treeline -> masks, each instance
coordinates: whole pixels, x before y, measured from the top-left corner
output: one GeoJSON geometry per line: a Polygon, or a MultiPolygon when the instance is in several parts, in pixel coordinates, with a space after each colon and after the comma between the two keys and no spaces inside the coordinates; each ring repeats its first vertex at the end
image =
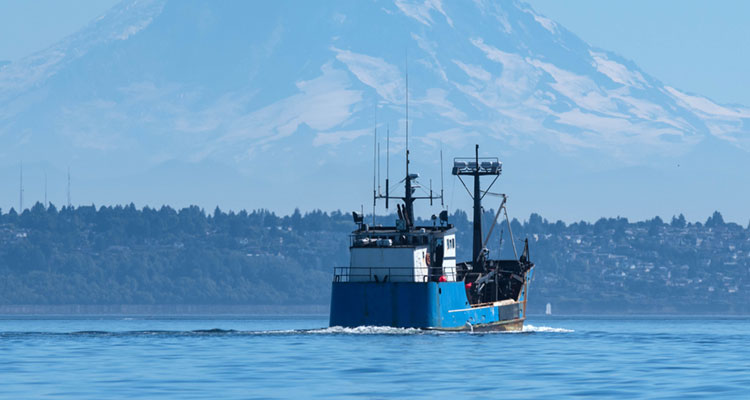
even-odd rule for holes
{"type": "MultiPolygon", "coordinates": [[[[280,216],[266,210],[225,212],[217,208],[211,213],[194,206],[181,209],[117,206],[46,207],[39,203],[21,213],[0,210],[0,305],[52,305],[61,304],[106,305],[128,304],[279,305],[328,304],[332,267],[348,265],[348,234],[354,227],[350,213],[313,211],[280,216]]],[[[750,228],[727,222],[716,212],[704,222],[689,222],[680,214],[667,223],[658,217],[633,223],[623,218],[602,218],[594,223],[549,221],[534,213],[526,221],[512,220],[510,224],[517,242],[529,237],[532,261],[538,264],[531,294],[531,311],[541,312],[548,301],[556,312],[721,312],[746,313],[750,298],[750,228]]],[[[465,212],[456,210],[448,220],[458,228],[458,259],[468,259],[471,251],[471,225],[465,212]]],[[[492,257],[514,257],[505,222],[496,226],[489,245],[492,257]]],[[[378,216],[374,223],[393,225],[395,215],[378,216]]],[[[485,232],[494,217],[493,209],[484,214],[485,232]]],[[[430,219],[417,224],[433,224],[430,219]]]]}
{"type": "Polygon", "coordinates": [[[55,208],[37,204],[19,215],[12,209],[6,213],[0,212],[0,304],[322,304],[327,302],[332,266],[346,265],[348,240],[346,233],[352,228],[351,216],[336,212],[330,214],[318,211],[281,217],[264,210],[225,213],[218,208],[210,214],[194,206],[178,210],[169,207],[137,209],[134,205],[97,208],[93,206],[55,208]]]}

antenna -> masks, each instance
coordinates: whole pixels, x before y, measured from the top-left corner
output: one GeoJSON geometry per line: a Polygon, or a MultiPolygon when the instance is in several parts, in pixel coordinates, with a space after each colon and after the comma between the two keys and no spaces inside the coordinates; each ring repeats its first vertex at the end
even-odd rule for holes
{"type": "Polygon", "coordinates": [[[408,99],[409,95],[408,86],[408,49],[406,55],[406,82],[405,80],[406,88],[405,98],[406,130],[406,170],[407,180],[409,173],[409,106],[408,99]]]}
{"type": "Polygon", "coordinates": [[[44,175],[44,201],[45,207],[48,207],[47,194],[47,174],[45,170],[44,175]]]}
{"type": "Polygon", "coordinates": [[[375,224],[375,218],[377,195],[376,188],[377,166],[377,104],[375,110],[375,121],[373,149],[373,202],[372,223],[373,227],[375,224]]]}
{"type": "Polygon", "coordinates": [[[434,205],[433,204],[433,195],[432,184],[432,180],[430,177],[429,182],[429,190],[430,196],[429,194],[430,200],[430,206],[434,205]]]}
{"type": "MultiPolygon", "coordinates": [[[[394,196],[393,198],[402,200],[404,204],[398,204],[399,219],[405,223],[400,229],[409,231],[413,227],[415,215],[414,210],[414,201],[419,200],[429,200],[431,207],[438,198],[435,194],[432,184],[433,179],[429,179],[429,196],[415,195],[416,189],[425,190],[418,180],[419,174],[410,174],[409,125],[409,112],[408,57],[405,68],[405,168],[406,176],[400,183],[404,182],[404,193],[403,197],[394,196]]],[[[385,195],[381,194],[380,177],[380,164],[381,160],[380,149],[380,144],[377,139],[377,109],[376,111],[376,125],[374,134],[373,153],[373,225],[375,221],[376,202],[378,198],[384,198],[386,202],[386,211],[389,207],[390,193],[390,128],[388,123],[386,126],[387,131],[386,142],[386,168],[385,195]]],[[[445,206],[443,196],[444,190],[444,183],[442,159],[442,140],[441,142],[440,154],[441,170],[441,189],[440,193],[441,205],[445,206]]]]}
{"type": "Polygon", "coordinates": [[[388,209],[389,207],[389,153],[390,155],[389,148],[389,124],[387,124],[387,132],[386,155],[386,175],[385,188],[386,192],[385,197],[385,208],[388,209]]]}
{"type": "Polygon", "coordinates": [[[405,101],[406,127],[405,131],[406,135],[406,166],[405,189],[404,201],[405,205],[406,223],[407,228],[412,227],[414,213],[413,212],[413,205],[414,199],[412,195],[412,178],[409,172],[409,134],[408,136],[409,128],[408,105],[408,51],[407,49],[406,57],[405,76],[406,74],[405,101]]]}
{"type": "Polygon", "coordinates": [[[71,180],[70,175],[70,168],[68,165],[67,184],[67,205],[69,209],[71,206],[71,201],[70,184],[71,180]]]}
{"type": "Polygon", "coordinates": [[[381,166],[380,168],[381,161],[380,142],[378,142],[377,147],[377,179],[378,185],[377,192],[380,197],[381,194],[381,166]]]}
{"type": "Polygon", "coordinates": [[[24,191],[23,182],[23,164],[21,160],[20,165],[20,179],[19,200],[19,214],[23,212],[23,195],[24,191]]]}
{"type": "Polygon", "coordinates": [[[444,177],[443,168],[443,156],[442,141],[441,139],[440,160],[440,167],[441,187],[441,193],[440,197],[441,201],[441,207],[444,207],[444,200],[443,196],[444,194],[444,180],[443,175],[444,177]]]}

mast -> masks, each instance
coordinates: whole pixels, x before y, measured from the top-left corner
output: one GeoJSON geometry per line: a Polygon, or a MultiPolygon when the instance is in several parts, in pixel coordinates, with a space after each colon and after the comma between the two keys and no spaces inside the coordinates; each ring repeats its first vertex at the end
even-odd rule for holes
{"type": "Polygon", "coordinates": [[[479,145],[475,145],[475,156],[471,158],[455,158],[454,162],[453,175],[457,176],[466,189],[473,201],[473,257],[472,261],[476,270],[480,271],[484,271],[484,264],[479,262],[484,243],[482,239],[482,227],[481,222],[482,212],[481,201],[484,193],[488,192],[502,173],[502,164],[497,157],[484,157],[480,158],[478,154],[479,145]],[[480,186],[480,180],[481,176],[494,176],[493,180],[483,193],[480,186]],[[465,182],[463,181],[462,176],[472,176],[474,180],[473,194],[469,189],[465,182]]]}
{"type": "Polygon", "coordinates": [[[481,209],[481,191],[480,187],[479,162],[478,151],[479,145],[477,144],[475,148],[475,162],[476,167],[473,172],[474,178],[473,210],[473,254],[472,261],[476,262],[478,260],[482,250],[482,242],[481,209]]]}
{"type": "Polygon", "coordinates": [[[406,165],[405,192],[404,203],[405,201],[406,221],[407,227],[411,227],[413,220],[413,205],[414,199],[412,195],[412,187],[411,176],[409,172],[409,125],[408,102],[409,93],[408,86],[408,60],[407,58],[406,75],[406,97],[405,95],[406,103],[406,165]]]}

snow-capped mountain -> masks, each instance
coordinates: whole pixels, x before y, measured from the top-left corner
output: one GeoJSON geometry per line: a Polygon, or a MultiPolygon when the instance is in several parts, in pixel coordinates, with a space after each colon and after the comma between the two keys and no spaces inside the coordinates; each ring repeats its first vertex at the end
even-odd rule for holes
{"type": "MultiPolygon", "coordinates": [[[[391,177],[400,176],[403,162],[406,74],[408,65],[410,141],[415,166],[438,187],[438,156],[441,145],[447,158],[470,154],[476,141],[484,151],[501,156],[506,164],[505,183],[518,200],[520,211],[543,211],[566,218],[616,214],[639,216],[692,210],[691,204],[679,202],[697,190],[714,193],[696,213],[748,198],[725,200],[733,192],[717,184],[711,175],[741,178],[736,169],[748,167],[750,107],[727,106],[665,85],[623,57],[591,46],[555,22],[517,1],[378,1],[284,2],[125,0],[79,32],[45,50],[0,68],[0,164],[5,185],[0,202],[5,207],[16,206],[17,163],[23,158],[30,171],[50,170],[59,177],[69,164],[76,178],[76,201],[82,203],[196,204],[237,208],[267,207],[285,212],[293,207],[335,209],[367,204],[372,182],[373,131],[377,125],[384,155],[386,130],[390,130],[391,177]],[[569,211],[582,205],[587,211],[569,211]]],[[[463,195],[446,184],[446,200],[456,206],[463,195]]]]}

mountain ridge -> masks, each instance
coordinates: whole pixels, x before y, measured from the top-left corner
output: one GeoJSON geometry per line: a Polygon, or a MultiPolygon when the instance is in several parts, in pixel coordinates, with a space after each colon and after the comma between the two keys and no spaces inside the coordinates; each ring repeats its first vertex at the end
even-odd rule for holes
{"type": "MultiPolygon", "coordinates": [[[[401,43],[409,50],[411,143],[415,166],[437,181],[435,161],[419,154],[435,154],[442,145],[452,157],[469,152],[474,141],[530,175],[559,174],[557,165],[563,164],[585,175],[604,168],[638,166],[660,169],[675,163],[713,137],[745,151],[749,149],[746,136],[750,110],[743,106],[730,107],[666,86],[625,58],[592,46],[520,1],[480,2],[464,7],[455,3],[398,1],[351,4],[340,2],[295,7],[158,0],[122,2],[82,30],[46,50],[0,68],[0,135],[10,146],[0,152],[1,169],[15,168],[17,158],[48,161],[63,170],[65,164],[91,170],[91,182],[115,175],[141,176],[167,162],[222,164],[240,174],[230,186],[267,187],[268,182],[283,182],[307,192],[344,180],[348,193],[334,186],[332,196],[318,196],[313,204],[330,203],[335,209],[365,202],[369,180],[356,178],[372,172],[372,133],[377,120],[381,137],[390,126],[392,161],[402,164],[406,56],[392,43],[401,43]]],[[[281,204],[287,209],[296,206],[271,189],[252,192],[260,205],[281,204]]],[[[196,196],[197,189],[185,189],[177,198],[142,192],[139,197],[173,204],[181,197],[196,196]]],[[[115,203],[129,192],[98,193],[90,187],[94,202],[115,203]]],[[[523,185],[519,176],[513,188],[546,198],[550,194],[523,185]]],[[[238,189],[239,197],[252,198],[248,189],[238,189]]],[[[135,177],[122,185],[138,188],[135,177]]],[[[175,181],[190,178],[173,172],[175,181]]],[[[738,166],[722,165],[725,172],[738,166]]],[[[13,197],[0,198],[7,205],[13,197]]]]}

